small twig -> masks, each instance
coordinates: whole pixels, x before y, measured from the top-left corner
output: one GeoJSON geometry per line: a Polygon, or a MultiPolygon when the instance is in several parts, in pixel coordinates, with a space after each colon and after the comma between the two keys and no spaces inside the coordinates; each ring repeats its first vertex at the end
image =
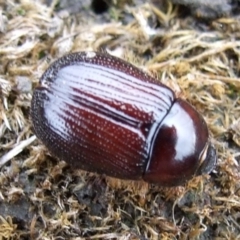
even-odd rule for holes
{"type": "Polygon", "coordinates": [[[36,138],[35,134],[34,136],[31,137],[18,143],[16,146],[7,153],[0,158],[0,167],[1,167],[5,164],[10,160],[21,152],[22,152],[24,148],[25,148],[33,142],[36,138]]]}

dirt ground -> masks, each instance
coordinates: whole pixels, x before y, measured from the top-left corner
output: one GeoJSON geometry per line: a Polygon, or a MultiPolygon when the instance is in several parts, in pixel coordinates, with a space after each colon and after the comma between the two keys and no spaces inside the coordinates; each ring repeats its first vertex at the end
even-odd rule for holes
{"type": "Polygon", "coordinates": [[[240,239],[240,188],[239,182],[240,140],[240,12],[236,2],[233,10],[218,16],[200,15],[187,6],[179,6],[169,2],[123,1],[63,1],[42,1],[20,0],[0,1],[0,229],[0,239],[124,239],[219,239],[240,239]],[[32,95],[41,75],[51,62],[67,53],[87,50],[104,51],[124,59],[134,64],[174,90],[178,96],[187,100],[203,115],[208,125],[212,142],[218,153],[218,161],[210,175],[195,177],[183,186],[166,188],[140,181],[124,181],[72,168],[64,162],[52,157],[44,145],[34,136],[29,113],[32,95]]]}

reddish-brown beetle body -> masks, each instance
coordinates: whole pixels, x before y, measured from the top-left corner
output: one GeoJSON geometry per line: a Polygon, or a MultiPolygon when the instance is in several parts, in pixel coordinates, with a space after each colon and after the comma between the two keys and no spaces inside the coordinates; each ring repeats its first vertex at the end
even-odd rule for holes
{"type": "Polygon", "coordinates": [[[205,122],[195,109],[185,101],[176,98],[172,90],[132,65],[122,60],[107,54],[92,52],[80,52],[67,55],[54,62],[43,75],[33,95],[31,114],[35,133],[47,147],[52,154],[74,166],[81,169],[123,179],[143,179],[149,182],[170,186],[181,184],[193,176],[211,171],[216,161],[216,152],[209,142],[208,130],[205,122]]]}

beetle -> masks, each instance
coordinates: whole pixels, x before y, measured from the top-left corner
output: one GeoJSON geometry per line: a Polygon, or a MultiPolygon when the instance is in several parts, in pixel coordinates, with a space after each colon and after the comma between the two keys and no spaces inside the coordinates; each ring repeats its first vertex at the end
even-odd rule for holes
{"type": "Polygon", "coordinates": [[[137,180],[141,179],[145,181],[163,186],[174,186],[183,184],[194,176],[209,173],[214,167],[216,160],[216,151],[210,142],[207,125],[203,118],[187,101],[176,97],[171,89],[133,65],[119,58],[100,52],[77,52],[65,55],[52,63],[42,76],[33,94],[31,106],[31,117],[35,134],[54,156],[69,163],[73,167],[121,179],[137,180]]]}

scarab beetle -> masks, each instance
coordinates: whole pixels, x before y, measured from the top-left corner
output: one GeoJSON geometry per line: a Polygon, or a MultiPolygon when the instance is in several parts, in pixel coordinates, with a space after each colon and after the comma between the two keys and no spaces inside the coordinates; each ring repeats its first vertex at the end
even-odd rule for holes
{"type": "Polygon", "coordinates": [[[164,186],[172,186],[179,185],[190,179],[192,176],[210,172],[215,164],[216,160],[216,152],[209,140],[208,128],[202,116],[187,102],[175,96],[174,92],[169,88],[131,64],[105,53],[95,52],[79,52],[66,55],[55,61],[46,71],[41,78],[39,85],[34,92],[31,107],[31,116],[35,134],[46,146],[53,155],[77,168],[122,179],[136,180],[141,179],[164,186]]]}

